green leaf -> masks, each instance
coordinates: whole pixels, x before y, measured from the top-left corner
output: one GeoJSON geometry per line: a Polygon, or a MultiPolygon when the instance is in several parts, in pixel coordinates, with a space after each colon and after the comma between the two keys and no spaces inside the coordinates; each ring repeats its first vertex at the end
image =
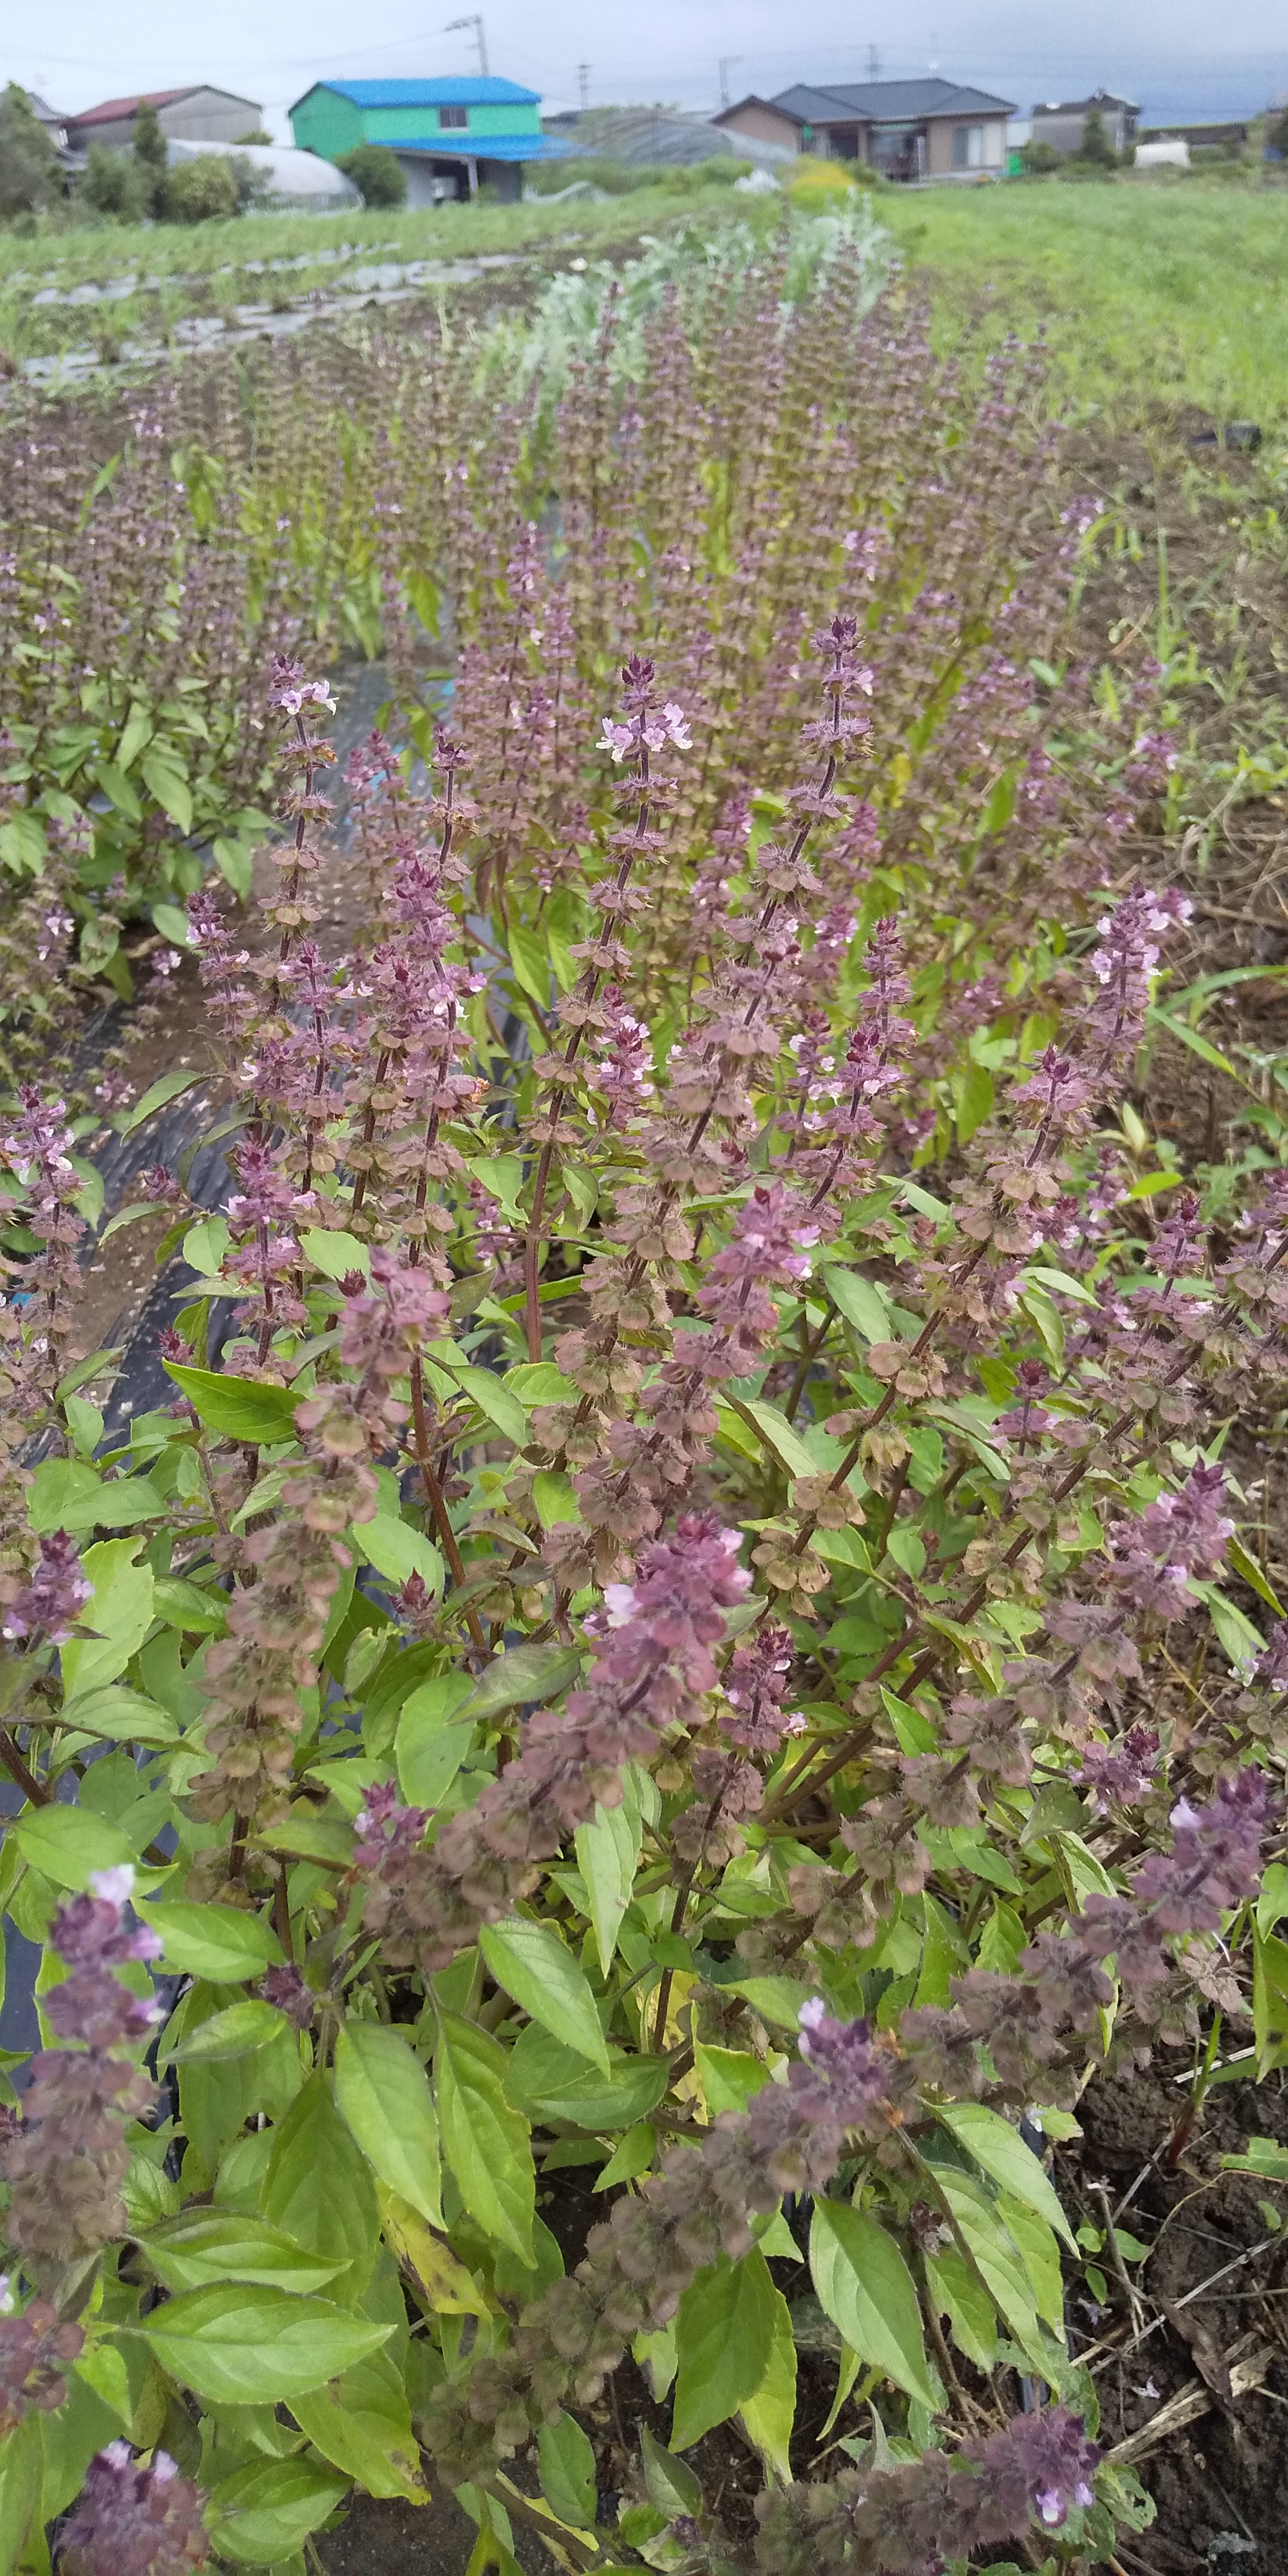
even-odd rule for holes
{"type": "Polygon", "coordinates": [[[770,2068],[751,2051],[735,2051],[698,2042],[695,2051],[695,2063],[710,2114],[713,2119],[724,2110],[744,2111],[751,2098],[770,2080],[770,2068]]]}
{"type": "Polygon", "coordinates": [[[280,1944],[267,1918],[217,1903],[204,1904],[177,1898],[150,1906],[137,1906],[142,1919],[161,1939],[167,1969],[222,1985],[261,1977],[266,1966],[284,1962],[280,1944]]]}
{"type": "Polygon", "coordinates": [[[473,1723],[527,1703],[545,1704],[557,1698],[579,1676],[583,1659],[581,1651],[554,1644],[521,1645],[493,1658],[464,1707],[473,1723]]]}
{"type": "Polygon", "coordinates": [[[646,2491],[650,2505],[670,2521],[683,2514],[696,2515],[702,2511],[704,2502],[701,2482],[683,2459],[662,2448],[646,2426],[641,2426],[641,2454],[646,2491]]]}
{"type": "Polygon", "coordinates": [[[1267,2180],[1288,2181],[1288,2148],[1264,2135],[1249,2139],[1247,2148],[1243,2154],[1222,2156],[1219,2161],[1222,2169],[1242,2170],[1267,2180]]]}
{"type": "Polygon", "coordinates": [[[599,2194],[648,2171],[653,2161],[657,2143],[656,2132],[647,2122],[639,2122],[628,2129],[608,2162],[601,2170],[592,2186],[592,2193],[599,2194]]]}
{"type": "Polygon", "coordinates": [[[488,2236],[511,2249],[528,2266],[533,2262],[532,2224],[535,2207],[535,2179],[528,2122],[511,2105],[504,2088],[506,2054],[488,2034],[453,2013],[440,2010],[435,2065],[435,2087],[442,2142],[466,2207],[488,2236]]]}
{"type": "Polygon", "coordinates": [[[351,1534],[359,1554],[387,1580],[400,1586],[414,1573],[420,1575],[434,1597],[441,1597],[445,1583],[445,1568],[439,1549],[423,1532],[391,1514],[379,1513],[370,1522],[354,1523],[351,1534]]]}
{"type": "Polygon", "coordinates": [[[342,2118],[378,2177],[438,2228],[443,2226],[438,2128],[427,2075],[408,2040],[395,2027],[351,2018],[337,2038],[335,2053],[336,2103],[342,2118]]]}
{"type": "Polygon", "coordinates": [[[65,1714],[67,1723],[78,1730],[121,1743],[160,1748],[178,1741],[179,1723],[170,1711],[130,1689],[120,1685],[111,1685],[82,1695],[65,1714]]]}
{"type": "Polygon", "coordinates": [[[40,2517],[43,2459],[42,2431],[45,2419],[34,2409],[10,2430],[0,2447],[0,2576],[10,2576],[20,2558],[31,2565],[26,2546],[40,2517]]]}
{"type": "Polygon", "coordinates": [[[532,2019],[608,2074],[610,2062],[593,1995],[583,1968],[553,1927],[516,1914],[479,1931],[479,1948],[494,1979],[532,2019]]]}
{"type": "Polygon", "coordinates": [[[1054,2230],[1041,2215],[1009,2193],[999,2195],[998,2211],[1020,2255],[1037,2313],[1063,2341],[1063,2310],[1064,2294],[1059,2245],[1054,2230]]]}
{"type": "Polygon", "coordinates": [[[1033,1323],[1054,1367],[1060,1369],[1063,1364],[1065,1341],[1064,1319],[1046,1290],[1029,1280],[1020,1302],[1033,1323]]]}
{"type": "Polygon", "coordinates": [[[538,1363],[524,1362],[505,1370],[503,1383],[512,1389],[527,1409],[566,1403],[578,1403],[582,1391],[575,1382],[567,1378],[551,1362],[538,1363]]]}
{"type": "Polygon", "coordinates": [[[607,1977],[616,1949],[618,1933],[631,1898],[644,1829],[638,1801],[630,1792],[629,1773],[626,1792],[620,1805],[609,1809],[597,1804],[592,1821],[577,1828],[575,1838],[576,1859],[586,1888],[602,1975],[607,1977]]]}
{"type": "Polygon", "coordinates": [[[1190,1589],[1206,1602],[1220,1645],[1231,1663],[1238,1668],[1263,1653],[1265,1641],[1256,1627],[1236,1605],[1223,1594],[1215,1584],[1197,1580],[1190,1576],[1190,1589]]]}
{"type": "Polygon", "coordinates": [[[147,2259],[160,2280],[173,2292],[233,2281],[248,2282],[297,2294],[317,2292],[344,2270],[343,2262],[325,2261],[303,2250],[261,2216],[217,2208],[191,2207],[150,2230],[141,2240],[147,2259]]]}
{"type": "Polygon", "coordinates": [[[993,783],[982,808],[980,826],[983,835],[991,837],[1003,831],[1015,812],[1017,793],[1017,780],[1015,771],[1008,768],[1001,773],[993,783]]]}
{"type": "Polygon", "coordinates": [[[1036,2310],[1032,2283],[1020,2252],[999,2211],[982,2187],[963,2173],[944,2166],[936,2166],[937,2179],[980,2274],[1012,2334],[1041,2370],[1048,2356],[1036,2310]]]}
{"type": "Polygon", "coordinates": [[[529,1437],[528,1414],[515,1393],[492,1371],[451,1358],[436,1349],[432,1355],[435,1362],[454,1378],[482,1414],[507,1439],[520,1449],[529,1437]]]}
{"type": "Polygon", "coordinates": [[[136,702],[131,704],[125,726],[117,746],[116,765],[123,773],[128,771],[138,754],[152,738],[153,728],[152,718],[145,707],[136,702]]]}
{"type": "Polygon", "coordinates": [[[866,2213],[832,2200],[815,2200],[810,2243],[810,2269],[822,2307],[851,2348],[933,2412],[942,2401],[929,2376],[915,2284],[901,2253],[878,2223],[866,2213]]]}
{"type": "Polygon", "coordinates": [[[877,1283],[858,1273],[830,1266],[823,1271],[824,1285],[839,1313],[857,1329],[869,1343],[887,1341],[895,1336],[885,1295],[877,1283]]]}
{"type": "Polygon", "coordinates": [[[189,918],[186,912],[176,905],[163,902],[153,902],[152,913],[154,926],[164,938],[181,950],[191,950],[194,946],[189,918]]]}
{"type": "Polygon", "coordinates": [[[809,1996],[810,1988],[786,1976],[767,1975],[729,1981],[726,1990],[742,1997],[763,2020],[775,2026],[794,2031],[798,2029],[800,2009],[809,1996]]]}
{"type": "Polygon", "coordinates": [[[342,2289],[347,2303],[360,2299],[375,2265],[379,2242],[379,2222],[371,2170],[334,2102],[329,2077],[319,2069],[309,2080],[276,2130],[261,2195],[262,2214],[297,2243],[323,2259],[351,2265],[342,2289]]]}
{"type": "Polygon", "coordinates": [[[51,1458],[40,1462],[32,1476],[28,1499],[28,1516],[32,1529],[39,1535],[49,1534],[66,1526],[65,1514],[87,1501],[94,1502],[102,1490],[102,1478],[95,1468],[83,1459],[51,1458]]]}
{"type": "Polygon", "coordinates": [[[280,2036],[288,2026],[284,2013],[261,1998],[245,1998],[210,2016],[165,2052],[165,2062],[218,2062],[246,2056],[280,2036]]]}
{"type": "Polygon", "coordinates": [[[1273,1934],[1263,1934],[1255,1922],[1253,1928],[1253,2019],[1258,2075],[1266,2071],[1266,2061],[1273,2047],[1288,2035],[1288,1944],[1273,1934]]]}
{"type": "Polygon", "coordinates": [[[184,1634],[212,1635],[222,1632],[226,1625],[228,1598],[217,1587],[205,1588],[180,1577],[160,1576],[153,1581],[153,1612],[158,1620],[184,1634]]]}
{"type": "Polygon", "coordinates": [[[224,2479],[212,2489],[205,2519],[217,2554],[238,2563],[268,2567],[280,2564],[299,2550],[305,2537],[325,2521],[348,2490],[350,2479],[303,2456],[255,2461],[224,2479]]]}
{"type": "Polygon", "coordinates": [[[928,2291],[938,2313],[946,2316],[955,2342],[972,2364],[986,2375],[996,2366],[998,2343],[996,2312],[991,2298],[981,2286],[956,2246],[938,2254],[924,2257],[928,2291]]]}
{"type": "Polygon", "coordinates": [[[137,1860],[135,1848],[118,1826],[88,1809],[52,1803],[44,1807],[27,1809],[7,1829],[28,1864],[60,1887],[84,1892],[93,1873],[137,1860]]]}
{"type": "Polygon", "coordinates": [[[151,795],[185,836],[191,832],[193,819],[193,804],[191,790],[186,776],[174,763],[163,758],[159,751],[150,750],[144,753],[140,763],[141,773],[151,795]]]}
{"type": "Polygon", "coordinates": [[[402,1707],[393,1744],[401,1792],[407,1804],[432,1810],[438,1806],[468,1753],[474,1737],[474,1719],[451,1722],[472,1691],[472,1677],[467,1673],[455,1672],[434,1677],[412,1691],[402,1707]]]}
{"type": "Polygon", "coordinates": [[[256,1445],[274,1445],[294,1438],[294,1412],[300,1398],[289,1390],[254,1383],[245,1379],[165,1361],[164,1366],[181,1393],[188,1397],[204,1425],[236,1440],[256,1445]]]}
{"type": "Polygon", "coordinates": [[[790,2310],[781,2292],[772,2284],[774,2304],[772,2341],[765,2372],[754,2394],[741,2404],[741,2420],[749,2438],[783,2482],[791,2481],[790,2440],[795,2418],[797,2386],[797,2357],[790,2310]]]}
{"type": "Polygon", "coordinates": [[[544,2498],[561,2521],[572,2528],[593,2530],[597,2511],[597,2479],[595,2453],[584,2431],[572,2416],[563,2411],[552,2423],[542,2423],[538,2435],[539,2480],[544,2498]]]}
{"type": "Polygon", "coordinates": [[[104,1481],[96,1477],[91,1484],[69,1494],[54,1518],[49,1517],[48,1497],[35,1496],[31,1522],[33,1528],[47,1532],[56,1527],[74,1536],[97,1529],[126,1528],[164,1516],[170,1506],[145,1474],[104,1481]]]}
{"type": "Polygon", "coordinates": [[[1022,2203],[1040,2214],[1073,2251],[1076,2243],[1058,2197],[1041,2164],[1013,2126],[999,2114],[980,2105],[963,2103],[941,2106],[937,2116],[993,2180],[1022,2203]]]}
{"type": "Polygon", "coordinates": [[[534,1000],[542,1011],[549,1009],[551,997],[551,970],[546,940],[538,931],[516,922],[510,929],[508,940],[509,954],[515,977],[522,990],[534,1000]]]}
{"type": "Polygon", "coordinates": [[[369,1276],[371,1247],[350,1233],[320,1228],[304,1228],[298,1238],[308,1264],[327,1278],[336,1281],[355,1270],[369,1276]]]}
{"type": "Polygon", "coordinates": [[[136,1538],[103,1541],[85,1551],[81,1566],[94,1587],[92,1598],[80,1612],[78,1625],[85,1634],[69,1641],[60,1651],[65,1703],[116,1680],[146,1637],[153,1615],[153,1573],[150,1564],[134,1562],[142,1542],[136,1538]]]}
{"type": "Polygon", "coordinates": [[[510,2054],[505,2076],[506,2098],[536,2119],[544,2115],[574,2123],[587,2131],[622,2131],[649,2115],[667,2089],[668,2067],[663,2058],[627,2057],[609,2048],[610,2080],[577,2053],[558,2042],[534,2021],[522,2032],[510,2054]]]}
{"type": "Polygon", "coordinates": [[[1098,1304],[1097,1296],[1083,1282],[1058,1269],[1034,1264],[1024,1274],[1027,1279],[1034,1280],[1053,1293],[1068,1296],[1095,1308],[1098,1304]]]}
{"type": "Polygon", "coordinates": [[[291,2414],[312,2445],[373,2497],[390,2499],[398,2496],[417,2504],[426,2501],[426,2487],[402,2376],[388,2351],[371,2354],[320,2389],[291,2399],[291,2414]]]}
{"type": "Polygon", "coordinates": [[[767,1445],[792,1478],[818,1476],[819,1465],[793,1427],[778,1407],[758,1399],[730,1398],[732,1411],[753,1425],[763,1443],[767,1445]]]}
{"type": "Polygon", "coordinates": [[[132,783],[116,765],[104,761],[96,764],[94,774],[99,785],[117,811],[122,812],[128,820],[136,824],[142,821],[143,813],[142,804],[132,783]]]}
{"type": "Polygon", "coordinates": [[[571,1477],[543,1470],[533,1478],[533,1500],[543,1529],[563,1523],[577,1523],[581,1518],[581,1511],[571,1477]]]}
{"type": "Polygon", "coordinates": [[[1263,1935],[1272,1931],[1277,1923],[1288,1913],[1288,1867],[1281,1863],[1276,1862],[1268,1865],[1263,1874],[1260,1893],[1256,1906],[1256,1924],[1263,1935]]]}
{"type": "Polygon", "coordinates": [[[1231,1535],[1227,1543],[1227,1551],[1231,1570],[1243,1579],[1279,1619],[1288,1616],[1260,1566],[1235,1535],[1231,1535]]]}
{"type": "Polygon", "coordinates": [[[1211,1067],[1237,1079],[1235,1068],[1224,1055],[1195,1029],[1183,1021],[1175,1019],[1155,1004],[1147,1011],[1147,1025],[1163,1029],[1211,1067]]]}
{"type": "Polygon", "coordinates": [[[164,2371],[217,2406],[275,2405],[321,2385],[383,2346],[393,2329],[351,2314],[315,2296],[296,2296],[262,2286],[229,2284],[179,2294],[155,2310],[139,2327],[117,2329],[141,2335],[164,2371]]]}
{"type": "Polygon", "coordinates": [[[154,1082],[118,1124],[117,1131],[123,1138],[132,1134],[161,1108],[203,1082],[206,1076],[200,1072],[176,1071],[162,1076],[154,1082]]]}
{"type": "Polygon", "coordinates": [[[759,2389],[770,2363],[776,2326],[776,2293],[763,2257],[755,2247],[735,2264],[724,2256],[698,2274],[682,2297],[676,2321],[677,2365],[671,2449],[683,2452],[735,2412],[759,2389]]]}
{"type": "Polygon", "coordinates": [[[993,1077],[986,1067],[973,1060],[968,1065],[956,1100],[956,1121],[958,1144],[965,1146],[992,1113],[995,1093],[993,1077]]]}

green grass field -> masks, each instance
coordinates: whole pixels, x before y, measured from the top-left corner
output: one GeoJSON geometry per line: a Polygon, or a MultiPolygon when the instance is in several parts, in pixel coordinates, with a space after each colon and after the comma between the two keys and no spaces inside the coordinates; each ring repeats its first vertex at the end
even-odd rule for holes
{"type": "Polygon", "coordinates": [[[882,194],[876,211],[895,236],[911,281],[928,281],[945,322],[994,302],[1006,323],[1047,325],[1056,355],[1056,387],[1066,413],[1191,403],[1221,419],[1255,418],[1267,429],[1288,419],[1288,189],[1229,181],[1149,181],[1104,185],[1035,184],[882,194]]]}

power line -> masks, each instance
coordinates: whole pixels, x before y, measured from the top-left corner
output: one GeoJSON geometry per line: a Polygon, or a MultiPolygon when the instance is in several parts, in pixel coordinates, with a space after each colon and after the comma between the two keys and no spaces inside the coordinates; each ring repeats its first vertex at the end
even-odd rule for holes
{"type": "Polygon", "coordinates": [[[578,63],[577,70],[579,87],[580,105],[582,112],[587,112],[589,105],[589,80],[591,65],[585,61],[578,63]]]}
{"type": "Polygon", "coordinates": [[[443,32],[473,29],[478,50],[480,74],[484,78],[489,77],[489,71],[484,20],[481,13],[473,13],[448,23],[443,32]]]}

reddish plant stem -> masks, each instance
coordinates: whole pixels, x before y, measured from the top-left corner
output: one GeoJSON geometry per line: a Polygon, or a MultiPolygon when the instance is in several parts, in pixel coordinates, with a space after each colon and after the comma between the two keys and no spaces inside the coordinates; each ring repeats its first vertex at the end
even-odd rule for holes
{"type": "Polygon", "coordinates": [[[14,1782],[21,1788],[31,1804],[41,1806],[51,1803],[53,1794],[33,1773],[8,1727],[0,1726],[0,1757],[14,1782]]]}

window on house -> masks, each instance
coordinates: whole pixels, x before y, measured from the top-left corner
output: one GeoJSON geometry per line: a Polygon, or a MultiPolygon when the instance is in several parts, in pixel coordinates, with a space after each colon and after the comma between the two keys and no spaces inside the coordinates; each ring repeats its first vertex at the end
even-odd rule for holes
{"type": "Polygon", "coordinates": [[[952,166],[956,169],[982,168],[984,159],[984,127],[980,124],[954,126],[952,137],[952,166]]]}
{"type": "Polygon", "coordinates": [[[440,130],[461,130],[467,127],[467,112],[464,106],[442,106],[438,112],[440,130]]]}

